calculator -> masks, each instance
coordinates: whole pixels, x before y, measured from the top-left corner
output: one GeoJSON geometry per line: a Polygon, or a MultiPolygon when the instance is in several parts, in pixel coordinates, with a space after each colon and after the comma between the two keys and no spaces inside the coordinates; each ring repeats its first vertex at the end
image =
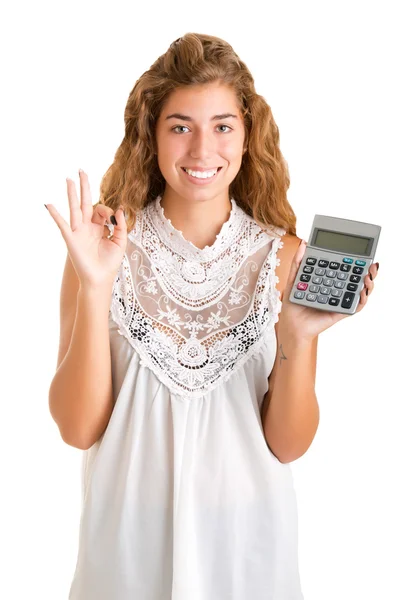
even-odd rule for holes
{"type": "Polygon", "coordinates": [[[314,218],[309,239],[289,297],[290,302],[322,310],[347,314],[354,314],[358,305],[361,291],[364,287],[364,279],[369,267],[373,263],[381,228],[377,225],[352,220],[316,214],[314,218]]]}

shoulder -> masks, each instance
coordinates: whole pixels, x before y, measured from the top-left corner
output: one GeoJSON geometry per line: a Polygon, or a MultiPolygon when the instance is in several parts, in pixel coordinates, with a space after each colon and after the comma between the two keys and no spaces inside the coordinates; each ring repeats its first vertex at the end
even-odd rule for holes
{"type": "Polygon", "coordinates": [[[286,233],[285,235],[281,237],[282,247],[278,249],[277,254],[280,264],[276,267],[275,272],[276,276],[279,278],[279,282],[275,285],[280,294],[281,301],[285,288],[293,258],[302,240],[295,235],[286,233]]]}

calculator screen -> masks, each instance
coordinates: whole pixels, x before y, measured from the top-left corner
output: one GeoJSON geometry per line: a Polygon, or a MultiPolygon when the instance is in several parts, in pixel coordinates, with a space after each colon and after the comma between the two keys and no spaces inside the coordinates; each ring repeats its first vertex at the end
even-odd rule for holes
{"type": "Polygon", "coordinates": [[[369,255],[372,239],[368,237],[365,237],[336,232],[327,230],[317,229],[315,233],[312,245],[322,248],[347,254],[357,254],[365,256],[369,255]]]}

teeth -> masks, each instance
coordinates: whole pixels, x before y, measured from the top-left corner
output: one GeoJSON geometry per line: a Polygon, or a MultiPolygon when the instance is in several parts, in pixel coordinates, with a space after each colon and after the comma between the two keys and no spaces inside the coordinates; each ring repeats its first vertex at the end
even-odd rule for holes
{"type": "Polygon", "coordinates": [[[209,178],[213,176],[214,176],[217,171],[217,169],[212,171],[204,172],[200,172],[192,171],[189,169],[184,168],[184,170],[190,175],[199,178],[209,178]]]}

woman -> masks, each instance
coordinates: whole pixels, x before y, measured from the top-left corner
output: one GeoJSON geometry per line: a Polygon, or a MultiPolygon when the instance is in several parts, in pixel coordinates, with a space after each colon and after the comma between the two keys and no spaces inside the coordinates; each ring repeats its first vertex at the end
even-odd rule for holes
{"type": "MultiPolygon", "coordinates": [[[[287,300],[306,247],[296,235],[296,218],[286,196],[290,178],[279,147],[279,132],[266,101],[256,93],[251,73],[229,45],[217,37],[188,33],[173,44],[134,85],[125,110],[125,136],[102,182],[100,203],[93,207],[87,174],[80,172],[80,201],[73,182],[67,179],[70,226],[52,205],[47,205],[67,244],[68,254],[61,291],[61,334],[57,371],[50,388],[49,407],[65,442],[83,450],[83,501],[78,558],[69,600],[302,600],[298,569],[296,500],[289,463],[307,452],[318,428],[319,410],[314,388],[318,334],[346,316],[302,307],[287,300]]],[[[374,264],[367,277],[357,312],[365,306],[378,267],[374,264]]]]}

